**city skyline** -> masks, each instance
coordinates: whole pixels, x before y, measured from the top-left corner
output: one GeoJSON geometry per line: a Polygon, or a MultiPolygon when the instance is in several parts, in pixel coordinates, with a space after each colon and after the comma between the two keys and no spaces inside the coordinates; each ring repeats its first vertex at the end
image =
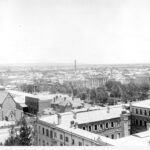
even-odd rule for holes
{"type": "Polygon", "coordinates": [[[78,64],[123,64],[150,63],[149,57],[150,37],[150,22],[148,18],[150,14],[150,2],[146,0],[142,1],[136,0],[131,1],[127,0],[123,1],[116,0],[112,2],[111,0],[91,1],[93,0],[83,1],[75,1],[71,0],[57,1],[52,0],[36,1],[32,0],[30,1],[20,0],[22,1],[16,0],[12,2],[10,0],[6,1],[1,0],[0,3],[0,20],[2,20],[0,26],[0,37],[1,43],[0,47],[1,51],[0,60],[0,64],[42,63],[72,63],[76,59],[78,64]]]}

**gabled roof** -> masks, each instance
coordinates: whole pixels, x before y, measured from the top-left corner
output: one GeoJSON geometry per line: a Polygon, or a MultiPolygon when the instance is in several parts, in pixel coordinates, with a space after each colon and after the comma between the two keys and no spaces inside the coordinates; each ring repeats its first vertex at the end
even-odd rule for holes
{"type": "Polygon", "coordinates": [[[5,99],[9,93],[5,91],[0,91],[0,105],[2,105],[5,99]]]}

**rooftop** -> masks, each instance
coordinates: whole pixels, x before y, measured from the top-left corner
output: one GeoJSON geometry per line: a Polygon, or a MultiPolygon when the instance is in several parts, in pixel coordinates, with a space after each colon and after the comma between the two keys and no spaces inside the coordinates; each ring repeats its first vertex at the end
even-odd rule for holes
{"type": "Polygon", "coordinates": [[[139,101],[132,104],[132,106],[136,107],[149,108],[150,108],[150,99],[147,100],[139,101]]]}
{"type": "Polygon", "coordinates": [[[132,135],[118,139],[112,140],[114,141],[109,141],[109,143],[115,146],[136,146],[134,145],[139,146],[150,146],[150,130],[146,131],[132,135]]]}
{"type": "MultiPolygon", "coordinates": [[[[93,109],[95,110],[86,109],[84,112],[82,108],[82,111],[77,110],[79,111],[77,112],[76,110],[76,119],[74,120],[74,113],[72,112],[61,113],[60,116],[61,114],[61,125],[66,127],[70,127],[70,122],[73,121],[73,120],[79,124],[83,124],[86,123],[99,121],[106,120],[114,118],[116,118],[120,117],[120,115],[123,110],[122,106],[120,105],[118,106],[109,107],[110,109],[108,114],[106,106],[105,108],[93,109]]],[[[48,123],[53,123],[58,124],[57,115],[53,115],[49,116],[44,116],[40,118],[40,120],[48,123]]]]}

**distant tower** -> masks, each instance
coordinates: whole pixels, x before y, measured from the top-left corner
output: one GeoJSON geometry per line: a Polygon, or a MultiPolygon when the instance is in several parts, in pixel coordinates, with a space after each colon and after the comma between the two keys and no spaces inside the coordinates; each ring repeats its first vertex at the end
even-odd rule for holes
{"type": "Polygon", "coordinates": [[[74,68],[76,74],[76,59],[74,62],[74,68]]]}
{"type": "Polygon", "coordinates": [[[111,80],[113,77],[113,69],[111,67],[111,80]]]}

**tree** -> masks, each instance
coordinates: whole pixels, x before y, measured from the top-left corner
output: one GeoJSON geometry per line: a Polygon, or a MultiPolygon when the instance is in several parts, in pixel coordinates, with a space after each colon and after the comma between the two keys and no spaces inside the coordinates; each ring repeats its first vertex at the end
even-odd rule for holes
{"type": "Polygon", "coordinates": [[[19,137],[19,145],[25,146],[29,146],[33,143],[31,143],[32,138],[31,133],[32,129],[31,131],[31,127],[29,127],[25,118],[23,117],[21,121],[21,125],[19,137]]]}
{"type": "Polygon", "coordinates": [[[96,91],[94,87],[92,90],[91,88],[90,94],[90,98],[93,102],[94,104],[96,100],[96,91]]]}
{"type": "Polygon", "coordinates": [[[28,146],[32,145],[32,132],[31,127],[29,127],[27,122],[25,118],[26,117],[23,117],[20,122],[20,126],[21,126],[19,131],[18,134],[14,127],[11,129],[10,133],[10,137],[6,140],[4,145],[8,146],[12,146],[16,145],[21,146],[28,146]]]}
{"type": "Polygon", "coordinates": [[[107,103],[108,97],[108,95],[105,89],[101,87],[100,87],[96,89],[96,101],[102,103],[107,103]]]}
{"type": "Polygon", "coordinates": [[[19,145],[19,141],[17,133],[17,131],[16,131],[14,126],[12,126],[10,130],[10,137],[5,141],[4,145],[7,146],[14,146],[19,145]]]}

